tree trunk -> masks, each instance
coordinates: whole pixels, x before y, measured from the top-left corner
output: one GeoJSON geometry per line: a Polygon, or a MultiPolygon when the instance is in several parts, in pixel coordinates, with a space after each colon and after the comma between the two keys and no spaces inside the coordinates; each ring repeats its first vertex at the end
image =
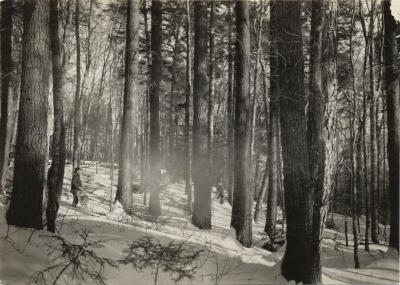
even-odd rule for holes
{"type": "Polygon", "coordinates": [[[150,164],[151,174],[149,206],[149,213],[155,216],[157,216],[161,214],[159,178],[160,178],[160,125],[159,114],[160,110],[159,101],[161,77],[162,77],[161,50],[162,36],[161,32],[162,16],[162,1],[153,0],[151,8],[151,47],[152,55],[151,76],[150,99],[150,164]]]}
{"type": "Polygon", "coordinates": [[[277,26],[277,51],[279,55],[279,82],[280,94],[286,94],[280,97],[280,114],[283,166],[286,216],[287,224],[287,242],[285,254],[282,263],[282,275],[288,280],[293,280],[297,282],[312,283],[316,281],[310,269],[312,222],[313,195],[309,177],[305,169],[309,169],[309,163],[307,149],[305,106],[304,66],[303,47],[301,39],[302,35],[301,22],[301,3],[296,1],[276,1],[271,8],[271,16],[279,19],[277,26]]]}
{"type": "Polygon", "coordinates": [[[192,95],[191,58],[191,35],[190,31],[191,29],[190,14],[191,8],[190,4],[190,0],[186,0],[186,75],[185,98],[185,127],[184,162],[184,169],[185,191],[187,195],[187,210],[191,215],[192,209],[192,192],[191,169],[191,164],[190,141],[190,100],[192,95]]]}
{"type": "Polygon", "coordinates": [[[228,25],[228,73],[227,86],[228,84],[227,105],[227,130],[228,134],[227,139],[227,181],[228,199],[228,203],[232,205],[233,197],[233,185],[234,173],[233,169],[234,165],[233,142],[234,131],[233,127],[234,115],[234,109],[233,86],[234,82],[233,81],[233,50],[232,45],[233,47],[232,30],[231,32],[232,27],[233,17],[231,4],[229,2],[228,7],[228,19],[227,17],[228,25]]]}
{"type": "Polygon", "coordinates": [[[209,157],[207,145],[208,139],[208,120],[207,116],[208,96],[208,79],[207,68],[208,64],[207,49],[207,32],[208,28],[207,23],[207,1],[196,1],[194,4],[194,67],[193,112],[193,149],[192,174],[194,185],[194,203],[192,219],[192,223],[199,228],[204,229],[211,229],[211,184],[209,164],[209,157]]]}
{"type": "Polygon", "coordinates": [[[65,155],[65,133],[63,109],[63,96],[64,92],[63,88],[64,72],[64,67],[62,64],[61,46],[59,36],[59,25],[58,0],[50,0],[50,35],[52,54],[53,86],[54,126],[52,140],[52,162],[49,170],[47,183],[48,187],[48,200],[46,212],[47,222],[47,230],[51,232],[55,232],[55,223],[57,216],[62,190],[64,174],[66,153],[65,155]]]}
{"type": "Polygon", "coordinates": [[[395,37],[396,33],[396,23],[391,11],[391,5],[390,1],[383,1],[384,25],[385,32],[384,51],[385,76],[386,94],[387,118],[387,127],[388,137],[387,148],[388,154],[389,176],[389,188],[391,207],[390,215],[391,219],[389,247],[395,248],[399,253],[399,156],[400,124],[400,98],[399,63],[394,59],[397,53],[397,49],[395,37]]]}
{"type": "Polygon", "coordinates": [[[251,185],[251,174],[250,170],[251,164],[250,155],[250,138],[251,118],[250,114],[249,85],[247,81],[249,77],[250,63],[250,55],[249,6],[248,2],[244,1],[237,1],[235,8],[236,17],[235,70],[235,76],[236,80],[235,85],[235,117],[234,124],[235,128],[234,139],[234,186],[231,225],[236,231],[236,235],[238,240],[244,247],[252,247],[252,205],[253,203],[251,185]]]}
{"type": "Polygon", "coordinates": [[[47,113],[51,65],[49,31],[49,1],[39,0],[25,1],[24,8],[23,28],[22,78],[18,126],[18,133],[16,147],[13,188],[10,205],[7,214],[8,224],[23,227],[42,229],[42,202],[45,172],[47,145],[47,113]]]}
{"type": "Polygon", "coordinates": [[[81,102],[80,98],[81,88],[81,70],[80,63],[81,59],[80,57],[81,53],[80,48],[80,39],[79,24],[80,4],[80,0],[76,0],[75,11],[75,27],[76,49],[76,83],[74,99],[74,103],[73,138],[73,170],[80,165],[79,152],[80,148],[79,145],[80,129],[81,121],[81,102]]]}
{"type": "Polygon", "coordinates": [[[1,102],[0,135],[0,193],[5,192],[5,184],[9,163],[9,154],[11,147],[11,141],[14,128],[14,106],[17,102],[13,100],[11,84],[13,73],[12,48],[12,28],[13,24],[12,21],[13,9],[12,0],[6,0],[1,3],[1,24],[0,22],[1,30],[1,102]]]}
{"type": "Polygon", "coordinates": [[[215,185],[216,179],[214,169],[213,159],[214,129],[214,109],[215,85],[215,46],[214,42],[215,26],[215,1],[211,1],[210,4],[209,32],[209,83],[208,98],[207,121],[208,128],[207,131],[207,145],[209,157],[209,163],[212,176],[210,177],[212,185],[215,185]]]}
{"type": "Polygon", "coordinates": [[[138,54],[139,44],[139,2],[134,0],[128,0],[127,5],[126,47],[125,54],[125,77],[122,120],[121,121],[121,135],[119,155],[119,166],[118,185],[116,195],[116,201],[118,200],[123,206],[127,213],[132,213],[132,171],[133,167],[132,154],[134,142],[134,128],[136,121],[136,94],[137,90],[136,79],[138,72],[139,52],[138,54]]]}

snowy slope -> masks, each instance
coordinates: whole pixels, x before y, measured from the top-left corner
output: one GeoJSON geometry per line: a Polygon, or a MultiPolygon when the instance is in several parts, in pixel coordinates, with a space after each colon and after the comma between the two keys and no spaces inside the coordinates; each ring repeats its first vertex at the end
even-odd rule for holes
{"type": "MultiPolygon", "coordinates": [[[[88,163],[82,172],[82,181],[90,198],[87,210],[81,207],[71,208],[72,199],[70,191],[71,166],[67,165],[65,182],[59,214],[58,225],[61,237],[74,244],[82,244],[82,238],[78,235],[84,230],[90,230],[89,241],[101,241],[102,247],[93,250],[98,256],[117,261],[128,255],[125,250],[129,243],[144,237],[151,237],[153,241],[166,245],[172,242],[191,249],[203,250],[199,258],[191,265],[199,267],[193,279],[183,279],[177,284],[279,284],[286,283],[284,278],[280,275],[280,262],[285,248],[273,253],[260,249],[266,240],[263,230],[265,220],[253,225],[254,248],[245,249],[238,243],[229,227],[231,209],[228,203],[220,204],[213,192],[212,219],[213,230],[200,230],[191,225],[190,218],[185,211],[186,198],[183,184],[165,184],[161,194],[163,215],[156,221],[146,213],[142,194],[134,194],[135,213],[132,217],[125,214],[121,206],[117,202],[110,213],[110,188],[109,169],[99,166],[97,175],[94,167],[88,163]]],[[[0,284],[28,284],[33,282],[33,278],[37,272],[55,264],[54,258],[60,255],[60,241],[48,232],[8,227],[5,222],[5,198],[1,197],[0,229],[1,233],[0,246],[0,284]]],[[[359,251],[361,269],[353,270],[353,251],[351,245],[345,248],[343,234],[333,230],[325,230],[322,245],[323,282],[339,284],[344,283],[398,283],[399,277],[397,253],[387,252],[387,247],[383,245],[372,245],[370,253],[359,251]]],[[[142,270],[136,269],[130,264],[120,264],[118,268],[105,265],[104,275],[106,284],[154,284],[157,267],[147,267],[142,270]]],[[[80,281],[76,278],[72,279],[72,272],[66,270],[67,274],[58,280],[57,284],[92,284],[91,280],[80,281]]],[[[157,277],[157,284],[175,284],[173,274],[159,270],[157,277]]],[[[55,278],[56,272],[46,276],[48,282],[55,278]]],[[[335,214],[335,219],[339,225],[343,218],[335,214]]]]}

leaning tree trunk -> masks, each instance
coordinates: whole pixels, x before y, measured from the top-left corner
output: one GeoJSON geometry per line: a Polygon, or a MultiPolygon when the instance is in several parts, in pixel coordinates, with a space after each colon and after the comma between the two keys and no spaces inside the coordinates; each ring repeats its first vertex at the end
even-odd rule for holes
{"type": "Polygon", "coordinates": [[[7,217],[8,224],[23,227],[42,229],[42,203],[45,173],[47,142],[47,113],[51,65],[49,31],[49,1],[40,0],[25,1],[23,24],[24,29],[23,36],[21,92],[19,109],[18,132],[16,150],[13,189],[7,217]]]}
{"type": "Polygon", "coordinates": [[[1,33],[1,102],[0,135],[0,193],[5,192],[5,183],[8,170],[8,166],[9,154],[11,146],[11,141],[13,132],[14,114],[14,104],[16,104],[13,99],[10,85],[12,80],[13,69],[12,54],[12,17],[13,13],[12,0],[6,0],[1,3],[1,21],[0,25],[1,33]]]}
{"type": "Polygon", "coordinates": [[[235,8],[236,15],[235,70],[236,85],[235,100],[235,117],[234,124],[235,128],[234,139],[234,186],[231,225],[236,231],[236,235],[239,242],[246,247],[251,247],[252,243],[252,205],[253,201],[250,180],[251,182],[250,161],[250,132],[251,124],[249,92],[249,86],[247,82],[249,77],[250,61],[250,42],[249,19],[249,5],[247,1],[237,1],[235,8]]]}
{"type": "Polygon", "coordinates": [[[47,230],[51,232],[55,232],[55,223],[57,216],[62,190],[65,165],[65,133],[63,109],[63,96],[64,92],[63,87],[64,70],[62,62],[61,46],[59,36],[59,25],[58,0],[50,0],[50,37],[52,53],[53,85],[54,127],[52,139],[52,162],[48,174],[47,184],[48,186],[48,201],[46,210],[47,224],[47,230]]]}
{"type": "Polygon", "coordinates": [[[207,49],[207,32],[208,28],[207,21],[207,1],[196,1],[194,4],[194,80],[193,93],[193,144],[192,176],[194,184],[194,204],[192,218],[192,223],[199,228],[204,229],[211,229],[211,184],[207,144],[208,122],[207,114],[208,98],[208,79],[207,68],[208,64],[207,49]]]}
{"type": "Polygon", "coordinates": [[[121,134],[119,156],[119,164],[118,185],[116,195],[116,200],[120,201],[124,208],[128,213],[132,213],[132,173],[133,167],[132,154],[135,137],[134,130],[136,119],[136,94],[137,90],[136,77],[138,73],[139,53],[138,51],[139,47],[139,2],[134,0],[128,0],[127,5],[126,45],[125,56],[125,79],[123,105],[123,111],[121,123],[121,134]]]}
{"type": "Polygon", "coordinates": [[[309,165],[306,130],[304,71],[304,64],[302,39],[301,16],[301,3],[297,1],[275,1],[270,13],[279,19],[277,35],[277,51],[279,55],[279,83],[280,93],[285,95],[280,97],[280,111],[281,134],[284,183],[284,191],[287,226],[287,244],[282,263],[282,275],[288,280],[295,280],[296,282],[313,283],[315,275],[311,272],[310,253],[311,248],[312,222],[313,195],[308,172],[304,169],[309,169],[309,165]]]}
{"type": "Polygon", "coordinates": [[[400,124],[400,97],[399,62],[394,59],[397,53],[396,38],[395,40],[396,23],[391,11],[391,5],[390,1],[383,1],[384,25],[385,32],[384,39],[384,53],[385,75],[386,90],[387,122],[388,141],[387,144],[388,155],[389,175],[389,187],[391,207],[390,215],[391,219],[389,247],[396,248],[399,253],[399,156],[400,124]]]}
{"type": "Polygon", "coordinates": [[[150,187],[149,210],[150,214],[157,216],[161,214],[159,178],[160,178],[160,126],[159,113],[160,109],[159,105],[160,85],[162,76],[161,67],[162,67],[161,60],[161,48],[162,36],[161,32],[162,16],[162,1],[153,0],[151,8],[151,40],[152,62],[150,74],[151,74],[150,99],[150,164],[151,178],[150,187]]]}

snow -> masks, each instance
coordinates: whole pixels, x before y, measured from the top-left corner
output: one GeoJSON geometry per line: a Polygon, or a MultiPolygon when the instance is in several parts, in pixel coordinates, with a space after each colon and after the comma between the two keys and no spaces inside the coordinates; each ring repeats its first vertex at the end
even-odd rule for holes
{"type": "MultiPolygon", "coordinates": [[[[220,204],[214,192],[212,199],[212,230],[199,230],[191,224],[190,217],[185,211],[186,199],[183,183],[165,183],[161,194],[163,215],[155,221],[148,213],[143,205],[143,194],[133,194],[135,214],[131,216],[126,215],[119,203],[114,204],[110,213],[110,186],[109,169],[99,165],[97,175],[94,165],[88,162],[83,167],[81,176],[85,190],[90,194],[87,210],[81,207],[71,208],[72,198],[70,191],[71,165],[67,165],[63,192],[57,225],[62,237],[72,243],[82,243],[82,239],[79,235],[84,229],[91,230],[88,239],[92,241],[100,241],[105,246],[94,249],[98,256],[116,261],[126,256],[125,250],[130,243],[147,236],[166,245],[170,242],[181,243],[191,248],[204,250],[194,264],[199,266],[193,280],[183,279],[177,284],[277,284],[288,283],[280,274],[280,263],[284,253],[284,246],[274,253],[261,249],[267,238],[263,231],[265,220],[253,224],[253,248],[244,248],[236,240],[234,231],[229,227],[231,206],[227,203],[220,204]]],[[[321,249],[321,257],[323,268],[323,283],[329,284],[360,283],[380,284],[385,283],[399,283],[399,262],[397,253],[387,249],[386,245],[371,245],[369,253],[364,251],[361,244],[359,253],[361,269],[354,269],[352,239],[349,233],[350,246],[346,249],[343,232],[343,217],[335,214],[334,218],[339,230],[325,229],[321,249]]],[[[6,198],[0,195],[0,284],[31,284],[35,274],[54,264],[53,258],[60,254],[60,243],[53,234],[46,231],[37,231],[30,229],[21,229],[7,225],[5,221],[6,198]]],[[[154,284],[156,268],[148,267],[141,271],[128,264],[120,264],[118,268],[105,266],[104,276],[107,284],[154,284]]],[[[175,284],[172,274],[161,270],[158,274],[157,284],[175,284]]],[[[81,284],[69,275],[66,279],[61,278],[57,284],[81,284]]],[[[114,190],[115,194],[117,173],[115,173],[114,190]]],[[[349,219],[349,232],[351,232],[351,219],[349,219]]],[[[89,279],[84,284],[91,284],[89,279]]]]}

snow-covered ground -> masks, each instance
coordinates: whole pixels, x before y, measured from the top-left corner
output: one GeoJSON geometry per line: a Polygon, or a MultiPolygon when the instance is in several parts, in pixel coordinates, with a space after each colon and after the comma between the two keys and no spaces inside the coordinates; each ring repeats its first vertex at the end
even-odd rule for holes
{"type": "MultiPolygon", "coordinates": [[[[8,227],[4,216],[6,209],[4,197],[0,196],[0,284],[23,284],[32,283],[38,272],[57,264],[68,264],[67,260],[58,258],[65,248],[61,246],[62,241],[75,245],[83,244],[82,233],[88,232],[88,243],[86,249],[94,252],[96,256],[117,262],[128,255],[127,248],[130,243],[148,237],[154,250],[158,244],[165,246],[174,245],[189,252],[202,251],[192,264],[186,264],[184,268],[197,267],[192,279],[184,278],[177,284],[279,284],[286,283],[284,278],[280,275],[280,262],[283,256],[284,248],[273,254],[261,248],[267,238],[263,232],[264,219],[257,224],[253,223],[253,237],[254,247],[249,249],[242,247],[236,240],[234,234],[229,228],[231,207],[228,203],[220,204],[214,192],[212,202],[212,230],[200,230],[191,225],[189,216],[185,211],[186,200],[183,183],[165,185],[161,194],[163,215],[155,221],[152,217],[147,215],[143,202],[143,194],[134,194],[135,213],[132,217],[125,214],[120,204],[115,204],[110,212],[110,186],[109,169],[99,166],[97,175],[93,165],[88,164],[83,166],[81,178],[90,198],[87,208],[71,208],[72,198],[70,191],[71,165],[67,165],[64,188],[59,213],[58,228],[63,239],[58,239],[47,231],[38,231],[8,227]]],[[[385,245],[371,245],[370,252],[365,252],[361,244],[359,253],[361,269],[354,269],[352,241],[352,235],[349,234],[350,246],[345,248],[343,230],[343,216],[334,216],[339,231],[325,229],[321,252],[323,271],[323,284],[362,283],[376,284],[389,283],[399,283],[399,262],[397,253],[388,251],[385,245]]],[[[100,276],[105,278],[105,284],[155,284],[155,277],[157,284],[174,284],[177,276],[169,271],[167,262],[161,263],[161,257],[151,266],[140,268],[121,263],[116,267],[105,264],[100,276]]],[[[85,281],[79,280],[72,264],[60,276],[56,284],[93,284],[93,280],[87,277],[85,281]]],[[[56,267],[43,275],[42,283],[52,284],[62,267],[56,267]]],[[[99,266],[90,263],[92,257],[81,255],[80,263],[73,263],[83,266],[99,266]]],[[[351,232],[351,222],[349,218],[349,232],[351,232]]],[[[116,174],[114,189],[116,189],[116,174]]]]}

